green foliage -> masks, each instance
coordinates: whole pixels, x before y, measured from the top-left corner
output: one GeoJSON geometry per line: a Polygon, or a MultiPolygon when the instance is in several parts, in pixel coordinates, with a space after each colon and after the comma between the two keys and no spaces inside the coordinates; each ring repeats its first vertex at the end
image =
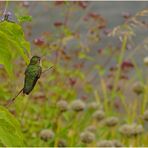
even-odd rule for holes
{"type": "Polygon", "coordinates": [[[3,146],[23,146],[24,144],[23,139],[23,135],[22,135],[20,126],[18,122],[15,117],[10,114],[4,107],[0,106],[0,140],[3,146]]]}
{"type": "Polygon", "coordinates": [[[29,15],[25,16],[17,16],[17,20],[18,20],[20,24],[21,22],[21,24],[25,22],[31,22],[32,20],[32,16],[27,16],[29,15]]]}
{"type": "Polygon", "coordinates": [[[26,41],[24,35],[22,27],[19,25],[18,24],[5,21],[0,23],[0,38],[1,42],[0,47],[0,64],[3,64],[4,66],[4,67],[9,75],[10,76],[14,75],[13,74],[13,62],[15,59],[17,55],[21,55],[27,64],[29,61],[27,54],[30,54],[30,46],[29,42],[26,41]]]}
{"type": "Polygon", "coordinates": [[[9,94],[8,89],[5,89],[7,88],[3,85],[1,86],[0,87],[0,98],[6,99],[4,100],[10,99],[10,92],[9,94]]]}

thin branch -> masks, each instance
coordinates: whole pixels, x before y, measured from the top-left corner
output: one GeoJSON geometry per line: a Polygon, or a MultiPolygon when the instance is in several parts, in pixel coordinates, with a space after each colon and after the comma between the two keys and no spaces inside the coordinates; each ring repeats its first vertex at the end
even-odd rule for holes
{"type": "Polygon", "coordinates": [[[42,72],[43,73],[47,72],[49,70],[55,66],[51,66],[51,67],[47,69],[42,72]]]}
{"type": "Polygon", "coordinates": [[[23,87],[16,96],[10,100],[9,99],[6,105],[6,107],[7,107],[12,104],[19,95],[23,90],[23,87]]]}

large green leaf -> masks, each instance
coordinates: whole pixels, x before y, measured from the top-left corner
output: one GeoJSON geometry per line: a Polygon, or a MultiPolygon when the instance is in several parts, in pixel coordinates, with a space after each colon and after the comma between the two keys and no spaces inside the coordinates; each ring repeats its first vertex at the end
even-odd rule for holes
{"type": "Polygon", "coordinates": [[[0,64],[3,64],[7,72],[10,76],[13,74],[13,62],[17,55],[21,55],[27,64],[29,63],[29,59],[27,55],[31,54],[30,53],[30,46],[29,42],[26,41],[24,35],[23,30],[21,26],[15,23],[12,23],[10,22],[5,21],[0,23],[0,64]]]}
{"type": "Polygon", "coordinates": [[[21,131],[21,129],[19,123],[15,118],[15,117],[8,112],[4,107],[0,106],[0,143],[2,143],[4,147],[5,146],[24,146],[23,135],[21,131]]]}

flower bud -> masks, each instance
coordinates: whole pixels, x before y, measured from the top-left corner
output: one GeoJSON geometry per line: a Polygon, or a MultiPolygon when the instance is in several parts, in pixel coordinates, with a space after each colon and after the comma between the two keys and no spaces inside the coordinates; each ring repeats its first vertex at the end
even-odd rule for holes
{"type": "Polygon", "coordinates": [[[94,110],[99,108],[98,104],[96,102],[92,102],[88,104],[87,107],[89,109],[90,109],[94,110]]]}
{"type": "Polygon", "coordinates": [[[106,126],[111,127],[116,126],[118,124],[119,120],[117,117],[108,117],[105,121],[106,126]]]}
{"type": "Polygon", "coordinates": [[[112,143],[113,141],[114,147],[124,147],[122,143],[121,142],[117,140],[113,140],[112,143]]]}
{"type": "Polygon", "coordinates": [[[88,143],[92,143],[95,139],[95,135],[92,133],[88,131],[84,131],[84,132],[80,134],[80,138],[82,142],[88,144],[88,143]]]}
{"type": "Polygon", "coordinates": [[[85,103],[83,101],[79,100],[76,100],[72,102],[71,105],[72,110],[77,111],[75,112],[83,111],[85,108],[85,103]]]}
{"type": "Polygon", "coordinates": [[[94,125],[91,125],[87,127],[86,130],[87,131],[94,133],[95,133],[97,129],[96,128],[94,125]]]}
{"type": "Polygon", "coordinates": [[[144,87],[142,83],[140,82],[135,82],[133,86],[133,91],[138,95],[142,94],[144,91],[144,87]]]}
{"type": "Polygon", "coordinates": [[[103,141],[99,141],[97,144],[98,147],[123,147],[123,145],[119,142],[121,141],[115,140],[101,140],[103,141]]]}
{"type": "Polygon", "coordinates": [[[66,147],[67,145],[66,146],[66,141],[64,139],[60,139],[58,142],[58,147],[66,147]]]}
{"type": "Polygon", "coordinates": [[[105,117],[105,113],[101,110],[97,110],[97,111],[93,113],[92,117],[98,121],[100,121],[104,119],[105,117]]]}
{"type": "Polygon", "coordinates": [[[62,112],[64,112],[68,110],[68,105],[67,101],[63,100],[61,100],[57,102],[57,108],[62,112]]]}
{"type": "Polygon", "coordinates": [[[114,145],[111,140],[101,140],[103,141],[99,141],[97,144],[97,147],[114,147],[114,145]]]}
{"type": "Polygon", "coordinates": [[[45,141],[52,139],[53,139],[54,135],[54,132],[52,130],[48,129],[45,129],[41,130],[40,134],[39,134],[41,139],[45,141]]]}
{"type": "Polygon", "coordinates": [[[143,126],[142,125],[138,125],[134,123],[135,124],[126,124],[122,125],[119,129],[119,131],[122,135],[130,137],[139,135],[143,133],[143,126]]]}

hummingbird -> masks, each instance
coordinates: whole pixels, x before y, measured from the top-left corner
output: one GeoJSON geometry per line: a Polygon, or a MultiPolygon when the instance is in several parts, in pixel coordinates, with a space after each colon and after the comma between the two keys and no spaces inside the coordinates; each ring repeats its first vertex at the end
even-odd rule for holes
{"type": "Polygon", "coordinates": [[[41,58],[37,56],[33,56],[30,61],[30,62],[25,71],[25,77],[24,86],[22,92],[23,90],[23,94],[27,94],[28,95],[33,89],[37,81],[40,77],[42,72],[42,67],[41,69],[40,62],[41,58]]]}
{"type": "Polygon", "coordinates": [[[21,92],[24,92],[22,93],[28,95],[33,89],[35,87],[36,83],[40,77],[42,73],[48,70],[53,67],[53,66],[42,72],[42,66],[41,68],[40,63],[41,57],[37,56],[33,56],[30,61],[30,62],[25,71],[24,87],[23,87],[15,97],[10,100],[9,101],[7,104],[8,105],[12,103],[13,101],[14,103],[14,101],[21,92]]]}

